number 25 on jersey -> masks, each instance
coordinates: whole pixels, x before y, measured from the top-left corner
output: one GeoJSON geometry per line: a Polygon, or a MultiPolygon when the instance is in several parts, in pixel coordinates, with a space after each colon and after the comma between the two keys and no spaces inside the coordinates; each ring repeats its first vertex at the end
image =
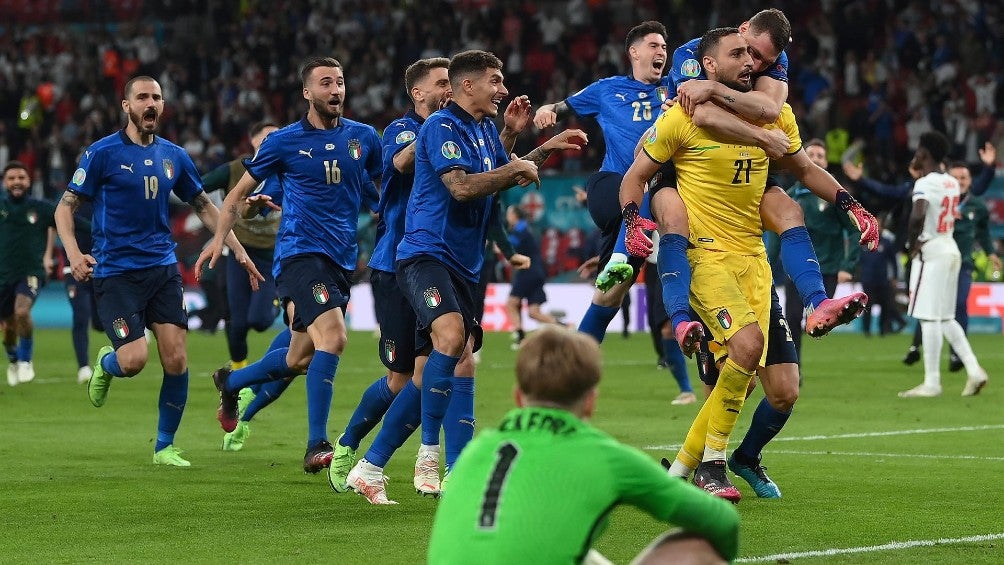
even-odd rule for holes
{"type": "Polygon", "coordinates": [[[959,203],[959,196],[946,196],[942,199],[941,206],[941,211],[938,217],[937,233],[945,233],[954,229],[955,220],[959,217],[958,207],[959,203]]]}

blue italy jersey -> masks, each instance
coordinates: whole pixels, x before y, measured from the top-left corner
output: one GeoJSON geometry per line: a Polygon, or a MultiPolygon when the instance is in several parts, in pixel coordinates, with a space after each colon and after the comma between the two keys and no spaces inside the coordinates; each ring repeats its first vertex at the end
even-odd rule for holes
{"type": "MultiPolygon", "coordinates": [[[[674,51],[669,76],[671,78],[670,97],[675,99],[678,86],[684,82],[693,78],[706,79],[707,77],[700,63],[695,56],[701,38],[695,38],[678,48],[674,51]]],[[[765,76],[784,82],[788,82],[788,57],[783,50],[777,60],[763,72],[754,74],[753,79],[754,86],[757,78],[765,76]]]]}
{"type": "Polygon", "coordinates": [[[93,277],[103,278],[135,270],[178,263],[174,251],[176,245],[171,235],[169,215],[169,194],[173,191],[182,201],[189,202],[202,192],[201,178],[192,160],[184,149],[160,137],[154,137],[153,143],[146,147],[135,144],[121,130],[94,143],[84,153],[68,187],[69,191],[93,202],[92,232],[94,241],[91,253],[96,260],[93,277]]]}
{"type": "Polygon", "coordinates": [[[394,273],[397,247],[403,237],[405,228],[405,214],[414,179],[414,172],[402,173],[394,167],[393,158],[402,150],[414,142],[424,119],[411,109],[404,116],[396,120],[385,128],[383,139],[383,169],[382,186],[378,210],[379,218],[377,226],[376,244],[368,265],[373,269],[394,273]]]}
{"type": "Polygon", "coordinates": [[[519,220],[509,234],[509,239],[514,249],[515,253],[524,255],[530,258],[531,264],[529,271],[534,272],[539,272],[542,276],[546,276],[545,264],[541,253],[541,249],[537,239],[530,229],[528,223],[524,220],[519,220]]]}
{"type": "Polygon", "coordinates": [[[276,242],[273,275],[278,276],[281,269],[279,261],[296,255],[311,253],[323,254],[347,271],[355,269],[358,252],[356,238],[358,216],[362,206],[377,201],[375,181],[380,175],[380,142],[374,127],[340,117],[338,126],[328,130],[314,128],[305,118],[274,132],[265,138],[256,155],[245,163],[248,172],[259,181],[275,176],[281,189],[283,214],[276,242]]]}
{"type": "Polygon", "coordinates": [[[579,116],[594,117],[601,127],[606,145],[605,155],[600,170],[624,174],[634,161],[634,150],[638,142],[660,113],[661,104],[669,98],[670,84],[668,77],[663,77],[658,83],[652,84],[641,82],[629,76],[615,76],[596,81],[566,99],[568,106],[579,116]]]}
{"type": "Polygon", "coordinates": [[[484,197],[465,202],[454,199],[440,176],[452,169],[461,169],[470,174],[486,172],[509,161],[495,125],[490,119],[484,118],[479,122],[454,102],[447,107],[432,114],[418,132],[413,189],[408,202],[408,212],[405,222],[405,234],[397,250],[397,259],[402,260],[422,255],[430,256],[444,263],[472,282],[477,283],[480,278],[488,222],[492,214],[494,197],[484,197]]]}

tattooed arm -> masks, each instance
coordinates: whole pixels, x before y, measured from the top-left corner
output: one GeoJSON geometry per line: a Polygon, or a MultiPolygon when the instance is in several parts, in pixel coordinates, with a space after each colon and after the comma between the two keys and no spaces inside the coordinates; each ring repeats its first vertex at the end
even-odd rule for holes
{"type": "MultiPolygon", "coordinates": [[[[196,214],[205,226],[214,233],[214,243],[217,239],[222,227],[220,211],[209,199],[204,191],[197,194],[190,202],[196,214]]],[[[257,282],[264,279],[257,269],[244,248],[230,229],[229,228],[224,232],[223,241],[233,252],[237,262],[249,272],[252,290],[258,290],[257,282]]],[[[196,264],[196,273],[201,275],[201,263],[196,264]]],[[[246,172],[244,176],[251,177],[246,172]]],[[[235,190],[240,186],[240,181],[235,190]]]]}
{"type": "Polygon", "coordinates": [[[81,253],[74,231],[74,214],[80,205],[81,196],[66,190],[57,205],[54,216],[57,231],[69,260],[74,278],[79,281],[85,281],[91,278],[96,261],[92,255],[81,253]]]}

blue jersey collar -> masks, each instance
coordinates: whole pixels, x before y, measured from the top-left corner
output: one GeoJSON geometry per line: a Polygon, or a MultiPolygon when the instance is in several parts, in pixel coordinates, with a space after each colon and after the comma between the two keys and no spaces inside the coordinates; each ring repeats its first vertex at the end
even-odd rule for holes
{"type": "Polygon", "coordinates": [[[445,110],[452,112],[455,116],[464,121],[469,122],[473,124],[477,124],[478,122],[474,117],[461,107],[455,102],[451,101],[447,106],[445,110]]]}
{"type": "Polygon", "coordinates": [[[416,113],[413,109],[410,109],[406,112],[405,117],[410,119],[420,124],[424,123],[425,120],[426,119],[416,113]]]}
{"type": "MultiPolygon", "coordinates": [[[[306,112],[301,119],[300,123],[302,127],[305,131],[319,130],[315,127],[309,122],[306,112]]],[[[339,116],[338,125],[333,129],[337,129],[343,126],[344,120],[344,116],[340,117],[339,116]]]]}
{"type": "MultiPolygon", "coordinates": [[[[129,138],[125,131],[125,127],[119,130],[119,136],[122,142],[127,145],[134,145],[138,147],[143,147],[136,144],[129,138]]],[[[154,134],[153,142],[149,145],[152,145],[158,142],[158,136],[154,134]]]]}

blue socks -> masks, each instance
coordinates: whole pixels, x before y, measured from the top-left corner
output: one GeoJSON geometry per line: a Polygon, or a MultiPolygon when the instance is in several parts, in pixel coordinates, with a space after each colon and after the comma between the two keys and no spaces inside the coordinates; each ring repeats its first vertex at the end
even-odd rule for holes
{"type": "Polygon", "coordinates": [[[327,440],[327,425],[333,393],[333,384],[339,361],[339,356],[328,352],[317,350],[307,368],[306,377],[308,431],[308,449],[323,440],[327,440]]]}
{"type": "MultiPolygon", "coordinates": [[[[125,375],[120,366],[117,360],[117,355],[116,351],[102,357],[100,364],[103,370],[114,377],[124,377],[125,375]]],[[[186,380],[187,378],[187,372],[186,374],[186,380]]]]}
{"type": "Polygon", "coordinates": [[[777,410],[771,406],[767,399],[763,398],[757,407],[753,415],[750,426],[742,442],[736,450],[736,453],[749,462],[758,461],[762,450],[766,444],[778,434],[785,424],[791,413],[790,411],[786,413],[777,410]]]}
{"type": "MultiPolygon", "coordinates": [[[[626,223],[622,220],[620,223],[620,229],[613,249],[613,253],[620,253],[630,257],[631,255],[627,250],[625,241],[626,237],[626,223]]],[[[639,207],[639,216],[648,219],[652,219],[652,215],[650,205],[650,193],[645,191],[639,207]]]]}
{"type": "Polygon", "coordinates": [[[597,342],[602,343],[609,324],[621,308],[615,306],[609,307],[591,303],[583,317],[577,330],[587,334],[595,338],[597,342]]]}
{"type": "Polygon", "coordinates": [[[383,376],[370,385],[363,394],[357,407],[346,426],[339,443],[354,449],[358,449],[360,441],[376,426],[387,411],[394,399],[395,395],[388,386],[388,376],[383,376]]]}
{"type": "Polygon", "coordinates": [[[662,344],[663,354],[665,359],[674,378],[678,384],[681,393],[686,392],[694,392],[690,383],[686,360],[678,343],[673,339],[663,339],[662,344]]]}
{"type": "Polygon", "coordinates": [[[796,287],[804,305],[815,308],[827,297],[819,264],[807,229],[803,226],[798,226],[787,230],[780,235],[780,256],[783,268],[796,287]]]}
{"type": "Polygon", "coordinates": [[[25,362],[32,361],[33,351],[33,337],[20,337],[17,349],[17,360],[25,362]]]}
{"type": "Polygon", "coordinates": [[[475,381],[473,377],[453,377],[452,397],[443,422],[445,441],[446,469],[449,471],[463,449],[472,440],[475,429],[474,404],[475,381]]]}
{"type": "Polygon", "coordinates": [[[279,398],[292,382],[292,378],[287,378],[255,384],[251,387],[255,394],[254,398],[249,404],[241,416],[240,420],[246,422],[251,421],[256,413],[266,407],[279,398]]]}
{"type": "Polygon", "coordinates": [[[386,413],[382,426],[364,457],[370,463],[381,468],[385,467],[390,458],[406,441],[421,423],[422,401],[422,393],[410,379],[405,386],[394,399],[386,413]]]}
{"type": "MultiPolygon", "coordinates": [[[[159,409],[158,430],[157,439],[154,450],[156,452],[173,443],[175,434],[178,428],[187,402],[189,377],[188,370],[179,375],[164,374],[158,403],[159,409]]],[[[105,359],[114,356],[109,354],[105,359]]]]}
{"type": "Polygon", "coordinates": [[[231,391],[236,391],[254,384],[295,376],[286,364],[287,347],[270,351],[258,361],[244,368],[232,372],[227,379],[227,388],[231,391]]]}
{"type": "Polygon", "coordinates": [[[658,265],[664,304],[674,329],[679,323],[691,321],[690,312],[689,294],[691,281],[691,269],[686,253],[689,243],[688,239],[678,234],[667,234],[661,236],[659,242],[658,265]]]}
{"type": "Polygon", "coordinates": [[[425,366],[422,377],[423,382],[421,400],[422,407],[421,411],[422,439],[422,445],[439,445],[440,429],[450,402],[450,397],[454,372],[460,357],[452,357],[433,349],[425,366]]]}

